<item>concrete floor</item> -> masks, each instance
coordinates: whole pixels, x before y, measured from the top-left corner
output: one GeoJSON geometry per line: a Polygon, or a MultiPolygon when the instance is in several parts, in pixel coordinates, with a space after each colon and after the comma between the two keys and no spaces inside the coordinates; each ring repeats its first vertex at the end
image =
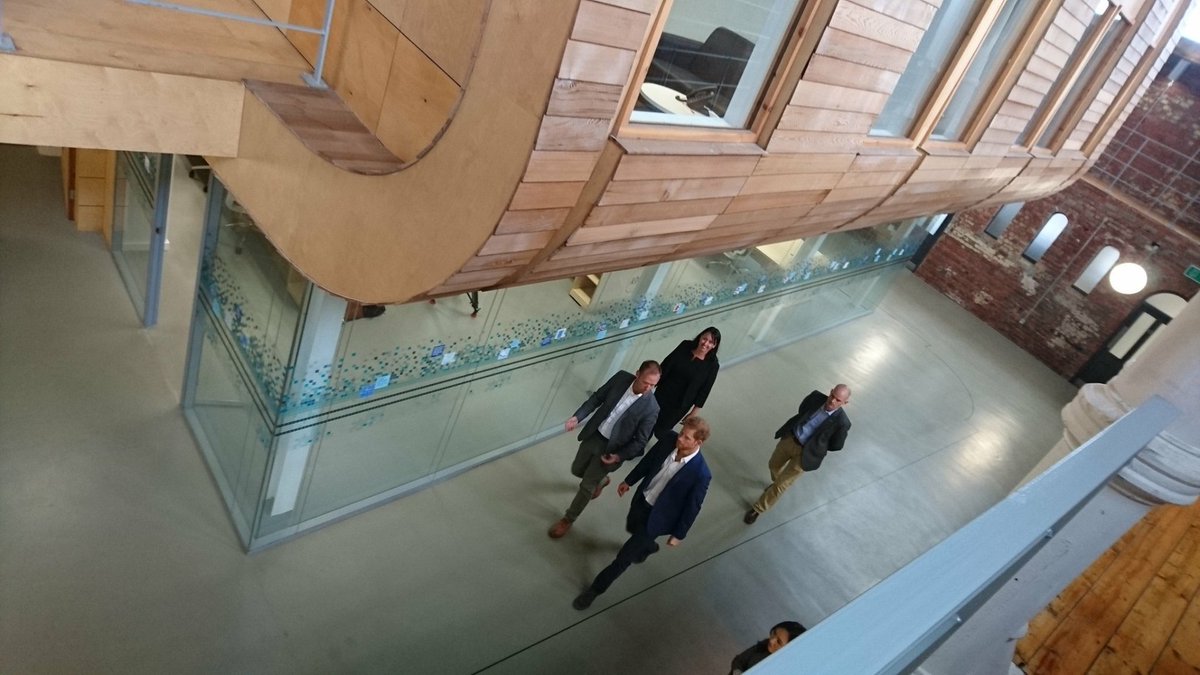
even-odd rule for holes
{"type": "Polygon", "coordinates": [[[79,234],[62,218],[57,159],[39,157],[27,148],[0,147],[0,673],[342,673],[349,672],[474,673],[678,673],[723,672],[731,658],[784,618],[814,624],[1002,498],[1053,444],[1061,432],[1057,413],[1074,389],[990,329],[906,273],[876,313],[724,371],[704,412],[715,432],[704,450],[715,477],[703,511],[685,543],[631,569],[585,613],[571,609],[571,599],[612,557],[623,540],[624,501],[611,491],[593,504],[563,541],[544,535],[575,491],[568,469],[575,445],[565,434],[407,497],[253,556],[245,556],[178,408],[182,334],[141,330],[101,237],[79,234]],[[748,528],[740,516],[765,483],[772,433],[805,393],[841,380],[855,387],[847,411],[854,423],[846,449],[797,483],[777,507],[748,528]]]}

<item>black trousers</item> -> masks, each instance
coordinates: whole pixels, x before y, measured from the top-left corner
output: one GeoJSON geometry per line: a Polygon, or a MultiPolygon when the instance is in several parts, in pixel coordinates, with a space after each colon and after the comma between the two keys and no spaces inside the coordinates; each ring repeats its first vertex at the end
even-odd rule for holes
{"type": "Polygon", "coordinates": [[[631,536],[622,546],[613,562],[601,571],[592,583],[590,588],[597,594],[603,594],[615,580],[632,565],[643,562],[659,549],[654,537],[646,533],[651,507],[640,494],[636,494],[627,517],[626,528],[631,536]]]}

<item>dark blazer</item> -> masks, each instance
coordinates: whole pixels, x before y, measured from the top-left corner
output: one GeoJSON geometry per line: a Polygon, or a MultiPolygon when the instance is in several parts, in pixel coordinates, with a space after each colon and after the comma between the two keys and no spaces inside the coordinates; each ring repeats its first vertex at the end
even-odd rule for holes
{"type": "MultiPolygon", "coordinates": [[[[648,391],[629,407],[616,423],[607,444],[608,452],[620,456],[623,461],[632,459],[642,454],[648,441],[659,412],[659,406],[652,392],[648,391]]],[[[615,374],[589,397],[572,416],[581,421],[592,415],[576,438],[581,441],[594,434],[616,406],[636,378],[633,374],[622,370],[615,374]]]]}
{"type": "MultiPolygon", "coordinates": [[[[648,534],[653,537],[669,534],[680,540],[684,539],[700,510],[707,492],[712,476],[701,452],[697,452],[684,467],[670,479],[652,506],[646,527],[648,534]]],[[[667,431],[623,481],[629,486],[638,485],[634,500],[643,498],[646,487],[675,448],[677,432],[667,431]]]]}
{"type": "MultiPolygon", "coordinates": [[[[805,471],[812,471],[818,469],[827,452],[838,451],[843,448],[851,424],[843,409],[839,408],[826,419],[813,433],[802,447],[801,456],[801,468],[805,471]]],[[[779,439],[786,434],[791,434],[796,424],[804,422],[826,402],[828,395],[819,391],[812,391],[799,405],[798,413],[785,422],[776,432],[774,438],[779,439]]]]}

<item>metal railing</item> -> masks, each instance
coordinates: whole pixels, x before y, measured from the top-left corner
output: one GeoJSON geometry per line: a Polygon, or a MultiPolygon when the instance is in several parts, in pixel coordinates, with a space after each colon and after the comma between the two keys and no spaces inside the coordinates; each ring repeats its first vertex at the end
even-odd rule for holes
{"type": "Polygon", "coordinates": [[[200,8],[158,0],[126,0],[128,3],[210,17],[272,27],[282,30],[287,30],[319,35],[320,39],[313,72],[302,76],[305,82],[315,88],[328,88],[323,79],[323,74],[330,30],[336,0],[327,0],[324,21],[320,28],[293,24],[256,17],[200,8]]]}
{"type": "Polygon", "coordinates": [[[1008,577],[1054,537],[1065,523],[1145,446],[1179,415],[1178,409],[1155,395],[1066,457],[1049,470],[833,614],[754,669],[755,675],[818,673],[822,675],[859,675],[907,673],[914,669],[1004,584],[1008,577]]]}

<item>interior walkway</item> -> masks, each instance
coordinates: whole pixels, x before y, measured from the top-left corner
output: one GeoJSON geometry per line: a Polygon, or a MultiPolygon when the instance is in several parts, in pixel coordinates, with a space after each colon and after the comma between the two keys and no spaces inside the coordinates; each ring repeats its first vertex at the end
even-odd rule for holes
{"type": "Polygon", "coordinates": [[[179,352],[173,340],[141,329],[99,235],[78,235],[62,216],[57,160],[0,145],[0,672],[502,673],[723,673],[731,658],[784,618],[814,624],[1005,496],[1061,433],[1058,412],[1074,389],[970,315],[905,273],[875,314],[724,371],[704,412],[716,432],[704,450],[716,478],[688,540],[631,569],[585,613],[572,610],[571,599],[621,545],[626,502],[610,491],[592,505],[565,539],[553,542],[544,535],[575,491],[568,467],[576,444],[565,434],[407,497],[250,557],[242,553],[224,507],[178,410],[179,352]],[[748,528],[740,517],[764,484],[773,431],[811,388],[825,389],[841,379],[855,387],[847,411],[854,423],[846,449],[798,482],[775,509],[748,528]]]}

